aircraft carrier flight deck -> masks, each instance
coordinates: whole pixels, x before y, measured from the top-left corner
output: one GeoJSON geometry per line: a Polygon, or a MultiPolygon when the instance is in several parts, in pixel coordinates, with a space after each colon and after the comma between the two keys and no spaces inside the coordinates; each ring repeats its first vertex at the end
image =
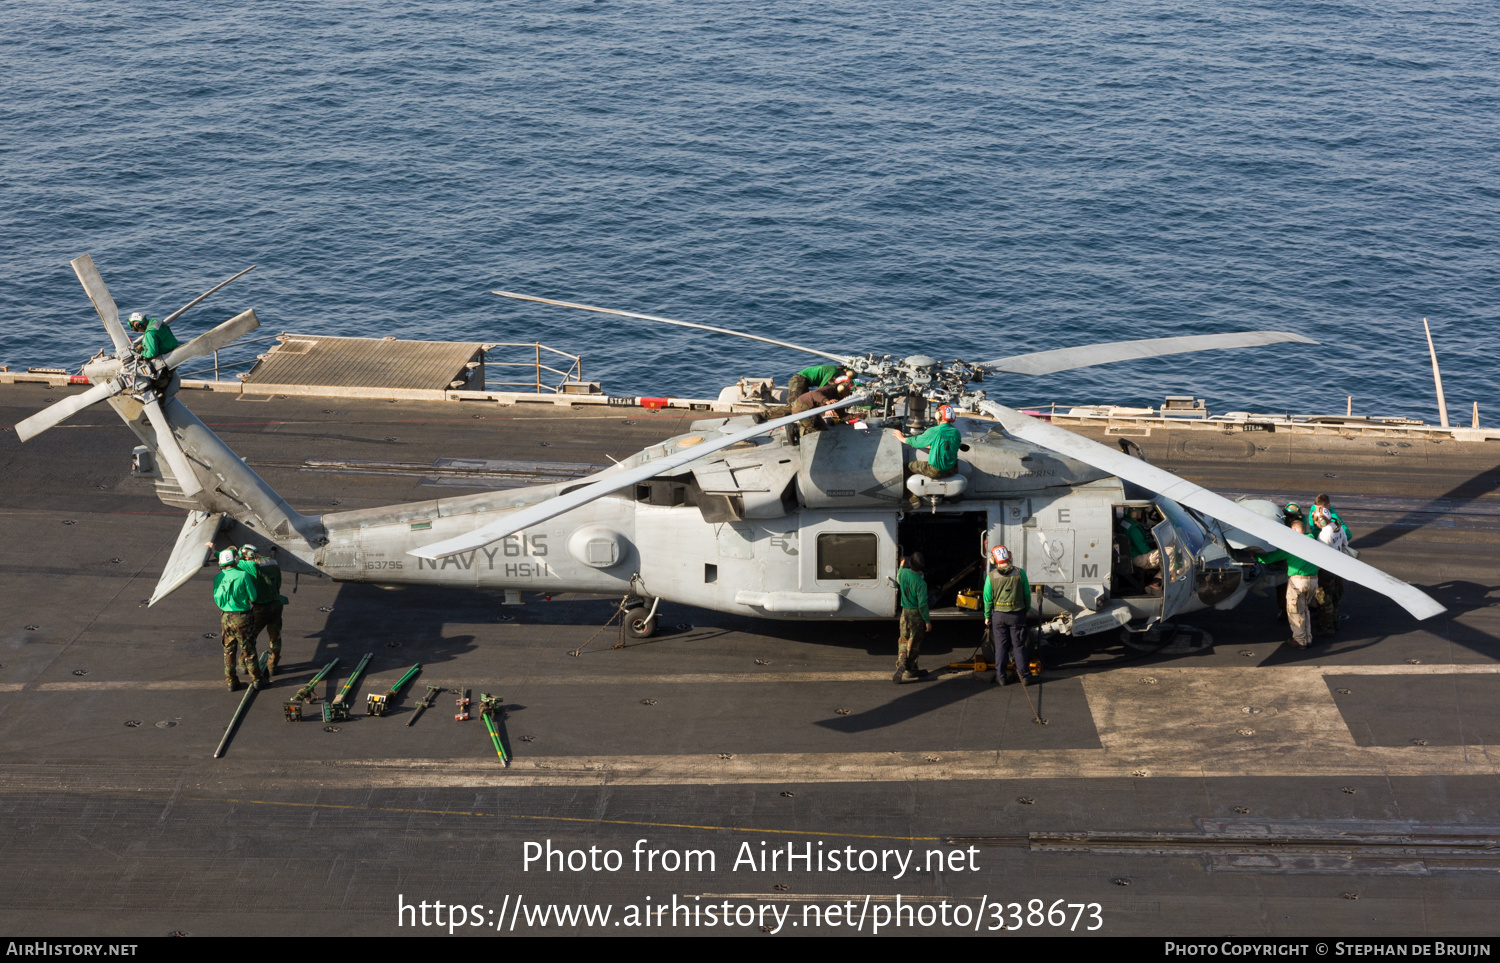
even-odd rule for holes
{"type": "MultiPolygon", "coordinates": [[[[211,757],[242,695],[227,693],[208,572],[152,608],[145,607],[184,519],[130,473],[134,435],[102,405],[25,444],[0,432],[0,505],[6,533],[0,570],[0,929],[15,935],[435,934],[400,917],[397,905],[426,901],[486,907],[574,904],[716,903],[795,907],[892,900],[1096,904],[1108,935],[1493,935],[1500,901],[1500,645],[1500,444],[1416,433],[1398,439],[1355,432],[1142,430],[1128,434],[1156,464],[1220,492],[1305,501],[1326,490],[1354,532],[1361,558],[1429,591],[1449,612],[1419,624],[1385,598],[1351,585],[1340,635],[1302,652],[1288,647],[1271,598],[1253,595],[1234,611],[1191,613],[1164,649],[1139,651],[1108,634],[1046,648],[1040,687],[980,685],[964,670],[893,686],[895,623],[757,621],[663,603],[658,635],[616,648],[615,598],[463,590],[286,579],[285,656],[274,685],[260,692],[220,759],[211,757]],[[964,854],[905,872],[733,867],[746,845],[756,854],[787,845],[964,854]],[[333,657],[337,685],[365,652],[375,653],[345,721],[287,723],[281,704],[333,657]],[[619,850],[627,860],[618,872],[525,865],[527,842],[567,850],[619,850]],[[715,866],[633,872],[638,839],[657,851],[713,851],[715,866]],[[482,692],[502,696],[510,767],[502,767],[477,712],[482,692]],[[384,717],[365,716],[365,695],[381,692],[416,662],[423,671],[384,717]],[[415,725],[405,726],[429,683],[444,690],[415,725]],[[473,698],[473,720],[454,721],[458,691],[473,698]]],[[[184,390],[180,398],[301,513],[353,509],[583,475],[709,416],[686,407],[514,405],[184,390]]],[[[976,621],[939,622],[922,656],[929,669],[970,657],[981,632],[976,621]]],[[[0,424],[11,426],[76,387],[0,384],[0,424]]],[[[1113,445],[1117,430],[1078,429],[1113,445]]]]}

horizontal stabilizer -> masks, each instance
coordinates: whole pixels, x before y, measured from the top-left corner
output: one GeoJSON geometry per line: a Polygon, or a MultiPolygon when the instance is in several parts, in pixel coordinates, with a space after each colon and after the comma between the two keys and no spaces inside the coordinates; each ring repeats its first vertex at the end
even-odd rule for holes
{"type": "Polygon", "coordinates": [[[148,603],[148,607],[169,595],[184,584],[205,567],[213,550],[213,541],[226,516],[221,513],[190,512],[185,521],[164,570],[148,603]]]}

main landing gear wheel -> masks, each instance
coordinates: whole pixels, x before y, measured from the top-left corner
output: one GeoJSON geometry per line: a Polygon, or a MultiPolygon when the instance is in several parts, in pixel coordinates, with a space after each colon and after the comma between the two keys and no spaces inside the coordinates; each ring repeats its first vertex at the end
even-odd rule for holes
{"type": "Polygon", "coordinates": [[[634,639],[646,639],[655,635],[658,625],[658,618],[650,614],[650,609],[644,605],[628,609],[624,615],[624,625],[627,636],[634,639]]]}

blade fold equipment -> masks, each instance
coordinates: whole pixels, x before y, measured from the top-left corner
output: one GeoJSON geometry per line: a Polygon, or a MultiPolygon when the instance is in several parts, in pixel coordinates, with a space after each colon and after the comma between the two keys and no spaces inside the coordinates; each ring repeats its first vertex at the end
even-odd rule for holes
{"type": "Polygon", "coordinates": [[[493,290],[492,294],[507,298],[566,307],[627,318],[650,321],[744,338],[819,356],[844,364],[851,360],[851,356],[834,354],[792,343],[739,331],[698,323],[681,321],[658,316],[606,308],[498,290],[493,290]]]}
{"type": "Polygon", "coordinates": [[[421,670],[421,664],[417,663],[397,680],[384,694],[370,694],[367,699],[367,715],[378,716],[384,715],[403,687],[411,681],[421,670]]]}
{"type": "Polygon", "coordinates": [[[769,421],[661,459],[656,459],[627,470],[609,469],[594,476],[595,480],[569,492],[512,513],[500,521],[479,528],[470,533],[412,549],[407,554],[426,559],[440,559],[480,549],[507,536],[545,521],[618,490],[686,465],[747,439],[768,433],[782,427],[867,401],[868,395],[857,393],[836,403],[769,421]]]}
{"type": "Polygon", "coordinates": [[[1195,484],[1124,453],[997,403],[985,401],[979,407],[999,420],[1007,433],[1069,457],[1075,458],[1217,520],[1287,552],[1391,598],[1420,621],[1446,611],[1445,607],[1413,586],[1282,525],[1195,484]]]}

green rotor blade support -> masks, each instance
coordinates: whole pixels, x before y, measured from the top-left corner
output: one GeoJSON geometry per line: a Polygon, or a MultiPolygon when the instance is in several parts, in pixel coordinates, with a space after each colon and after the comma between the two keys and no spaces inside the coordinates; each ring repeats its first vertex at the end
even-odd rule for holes
{"type": "Polygon", "coordinates": [[[290,701],[295,702],[307,702],[311,701],[316,686],[327,677],[332,670],[339,664],[340,659],[336,658],[325,666],[306,684],[297,691],[290,701]]]}
{"type": "Polygon", "coordinates": [[[387,699],[394,699],[398,694],[421,670],[421,664],[417,663],[390,687],[385,694],[387,699]]]}
{"type": "Polygon", "coordinates": [[[358,683],[366,667],[373,657],[373,653],[366,653],[354,669],[346,682],[332,702],[336,704],[342,705],[351,691],[358,683]]]}
{"type": "Polygon", "coordinates": [[[503,710],[502,701],[503,697],[481,693],[481,715],[492,740],[493,745],[503,765],[509,767],[509,761],[500,736],[498,725],[498,718],[503,710]]]}

